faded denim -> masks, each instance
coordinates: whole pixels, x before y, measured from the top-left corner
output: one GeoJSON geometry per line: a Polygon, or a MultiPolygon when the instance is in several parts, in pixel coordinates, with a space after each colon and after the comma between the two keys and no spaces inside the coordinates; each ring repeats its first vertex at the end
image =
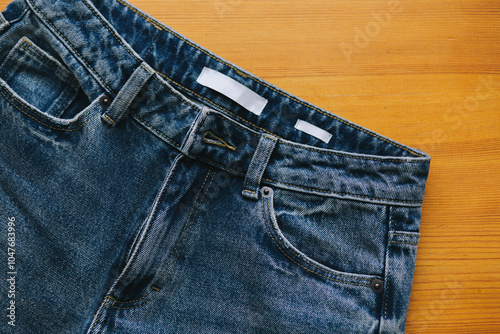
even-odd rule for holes
{"type": "Polygon", "coordinates": [[[416,258],[422,204],[430,159],[425,153],[393,141],[291,95],[211,53],[122,0],[14,0],[0,16],[0,242],[2,246],[0,304],[3,310],[0,333],[403,333],[416,258]],[[234,101],[195,82],[204,66],[225,74],[269,101],[260,116],[251,113],[234,101]],[[293,127],[298,118],[318,126],[333,135],[328,144],[293,127]],[[9,325],[9,303],[15,300],[14,325],[9,325]],[[15,296],[7,294],[12,286],[15,296]]]}

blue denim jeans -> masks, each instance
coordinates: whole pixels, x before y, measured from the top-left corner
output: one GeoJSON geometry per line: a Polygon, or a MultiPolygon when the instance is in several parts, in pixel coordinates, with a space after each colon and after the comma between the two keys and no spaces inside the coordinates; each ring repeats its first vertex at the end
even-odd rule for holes
{"type": "Polygon", "coordinates": [[[403,333],[416,258],[422,203],[430,159],[425,153],[398,143],[308,103],[226,61],[175,32],[123,0],[14,0],[0,16],[0,157],[1,333],[403,333]]]}

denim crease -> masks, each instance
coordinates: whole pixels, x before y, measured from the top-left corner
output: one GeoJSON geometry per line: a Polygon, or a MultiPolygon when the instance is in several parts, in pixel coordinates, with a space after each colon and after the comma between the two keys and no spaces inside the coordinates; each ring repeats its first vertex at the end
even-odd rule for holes
{"type": "Polygon", "coordinates": [[[0,235],[2,272],[0,304],[3,310],[1,333],[403,333],[412,287],[424,194],[430,163],[430,156],[355,124],[292,95],[208,51],[123,0],[13,0],[0,15],[0,235]]]}

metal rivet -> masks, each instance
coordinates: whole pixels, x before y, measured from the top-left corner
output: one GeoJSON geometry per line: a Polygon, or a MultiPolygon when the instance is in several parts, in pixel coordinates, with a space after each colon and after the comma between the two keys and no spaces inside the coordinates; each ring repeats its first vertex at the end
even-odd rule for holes
{"type": "Polygon", "coordinates": [[[99,102],[102,107],[106,108],[110,105],[112,101],[111,97],[107,95],[103,95],[100,99],[99,102]]]}
{"type": "Polygon", "coordinates": [[[378,293],[382,292],[384,287],[384,283],[382,280],[378,279],[373,279],[370,286],[373,292],[378,293]]]}
{"type": "Polygon", "coordinates": [[[264,197],[271,197],[273,192],[272,193],[272,189],[268,187],[263,187],[261,191],[262,191],[263,198],[264,197]]]}

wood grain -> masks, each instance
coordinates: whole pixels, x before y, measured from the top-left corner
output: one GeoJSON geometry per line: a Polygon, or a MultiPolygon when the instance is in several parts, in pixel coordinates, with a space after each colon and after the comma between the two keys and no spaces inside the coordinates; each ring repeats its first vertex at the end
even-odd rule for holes
{"type": "MultiPolygon", "coordinates": [[[[424,205],[417,265],[407,324],[407,333],[500,333],[500,25],[500,5],[499,1],[459,0],[411,0],[399,2],[395,0],[323,1],[284,0],[278,1],[206,0],[187,0],[180,2],[169,0],[131,0],[133,4],[152,15],[177,31],[226,59],[275,84],[294,94],[348,119],[401,142],[424,150],[433,156],[424,205]]],[[[0,0],[0,9],[9,2],[0,0]]]]}

